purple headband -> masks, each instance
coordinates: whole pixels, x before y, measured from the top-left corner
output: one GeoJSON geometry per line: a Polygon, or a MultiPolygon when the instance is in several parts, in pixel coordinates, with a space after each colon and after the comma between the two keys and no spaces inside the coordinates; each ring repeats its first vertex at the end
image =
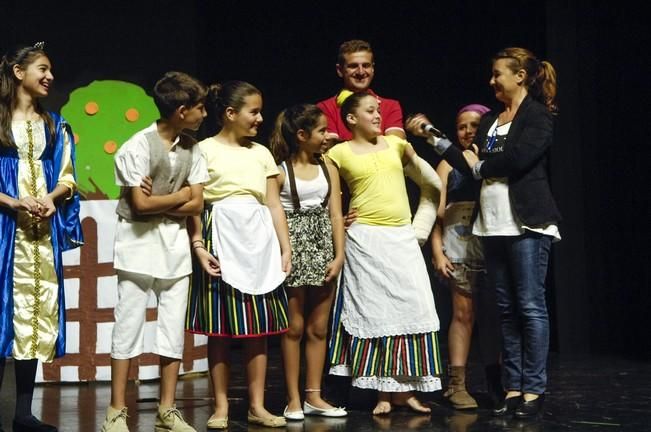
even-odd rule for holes
{"type": "Polygon", "coordinates": [[[475,112],[481,115],[483,115],[491,110],[490,109],[490,108],[480,104],[470,104],[463,107],[458,111],[457,116],[457,117],[461,114],[465,112],[475,112]]]}

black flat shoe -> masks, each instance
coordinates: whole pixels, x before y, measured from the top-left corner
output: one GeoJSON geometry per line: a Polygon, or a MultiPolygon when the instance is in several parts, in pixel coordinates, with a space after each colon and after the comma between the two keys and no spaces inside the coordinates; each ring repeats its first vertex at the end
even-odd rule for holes
{"type": "Polygon", "coordinates": [[[492,412],[493,416],[503,416],[513,414],[516,410],[522,403],[522,396],[513,396],[515,397],[508,398],[501,401],[492,412]]]}
{"type": "Polygon", "coordinates": [[[523,398],[521,404],[517,408],[515,412],[515,417],[520,418],[528,418],[536,416],[541,412],[544,400],[544,395],[539,395],[539,397],[535,399],[530,401],[525,401],[523,398]]]}
{"type": "Polygon", "coordinates": [[[58,430],[55,426],[49,425],[40,421],[40,420],[33,416],[28,416],[30,417],[15,418],[13,422],[13,432],[58,432],[58,430]]]}

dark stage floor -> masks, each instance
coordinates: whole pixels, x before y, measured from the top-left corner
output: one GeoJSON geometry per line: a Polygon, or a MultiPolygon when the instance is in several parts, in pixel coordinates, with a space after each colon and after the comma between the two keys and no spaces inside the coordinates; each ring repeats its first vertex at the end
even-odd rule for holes
{"type": "MultiPolygon", "coordinates": [[[[404,411],[397,411],[385,417],[373,417],[370,412],[374,402],[373,392],[355,390],[350,393],[345,382],[330,382],[326,396],[332,401],[347,407],[350,415],[343,419],[307,418],[304,422],[290,423],[286,429],[290,431],[399,431],[416,430],[439,431],[586,431],[651,431],[651,363],[612,358],[589,357],[578,359],[564,359],[552,354],[549,371],[550,378],[544,414],[537,420],[525,421],[492,418],[487,407],[471,412],[455,411],[446,405],[440,392],[421,396],[431,404],[433,412],[427,416],[417,415],[404,411]]],[[[34,413],[49,422],[59,425],[61,432],[99,431],[110,396],[109,383],[92,384],[39,385],[35,394],[34,413]]],[[[182,379],[177,387],[178,406],[186,418],[201,431],[205,431],[205,423],[212,412],[208,377],[204,375],[182,379]]],[[[131,431],[152,431],[156,412],[157,382],[147,382],[138,384],[130,383],[128,399],[131,431]]],[[[247,404],[245,378],[238,351],[235,350],[232,370],[230,431],[257,430],[272,430],[248,425],[246,421],[247,404]]],[[[284,406],[284,386],[278,348],[271,348],[266,400],[271,411],[280,415],[284,406]]],[[[5,431],[9,431],[14,407],[14,380],[12,363],[9,361],[0,400],[5,431]]],[[[487,406],[486,395],[482,393],[483,384],[479,366],[473,363],[472,368],[475,372],[470,379],[470,389],[482,405],[487,406]]]]}

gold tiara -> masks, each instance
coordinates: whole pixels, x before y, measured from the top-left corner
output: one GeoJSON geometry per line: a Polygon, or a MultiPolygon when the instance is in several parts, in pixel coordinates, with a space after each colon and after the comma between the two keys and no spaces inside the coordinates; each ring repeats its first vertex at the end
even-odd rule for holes
{"type": "Polygon", "coordinates": [[[45,42],[43,41],[39,41],[34,44],[33,47],[40,50],[44,50],[45,44],[45,42]]]}

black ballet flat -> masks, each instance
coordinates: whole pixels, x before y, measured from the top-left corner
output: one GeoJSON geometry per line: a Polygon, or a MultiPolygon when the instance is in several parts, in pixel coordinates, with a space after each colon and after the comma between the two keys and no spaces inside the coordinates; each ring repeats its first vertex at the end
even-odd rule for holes
{"type": "Polygon", "coordinates": [[[530,418],[536,416],[541,412],[544,400],[544,393],[543,395],[539,395],[539,397],[535,399],[530,401],[525,401],[523,398],[521,404],[517,408],[515,412],[515,418],[530,418]]]}
{"type": "Polygon", "coordinates": [[[514,397],[503,399],[496,407],[492,412],[493,416],[502,416],[509,415],[513,414],[516,410],[522,403],[522,396],[514,396],[514,397]]]}
{"type": "Polygon", "coordinates": [[[58,432],[58,430],[55,426],[47,424],[42,422],[34,416],[27,416],[29,417],[15,418],[13,421],[13,432],[58,432]]]}

